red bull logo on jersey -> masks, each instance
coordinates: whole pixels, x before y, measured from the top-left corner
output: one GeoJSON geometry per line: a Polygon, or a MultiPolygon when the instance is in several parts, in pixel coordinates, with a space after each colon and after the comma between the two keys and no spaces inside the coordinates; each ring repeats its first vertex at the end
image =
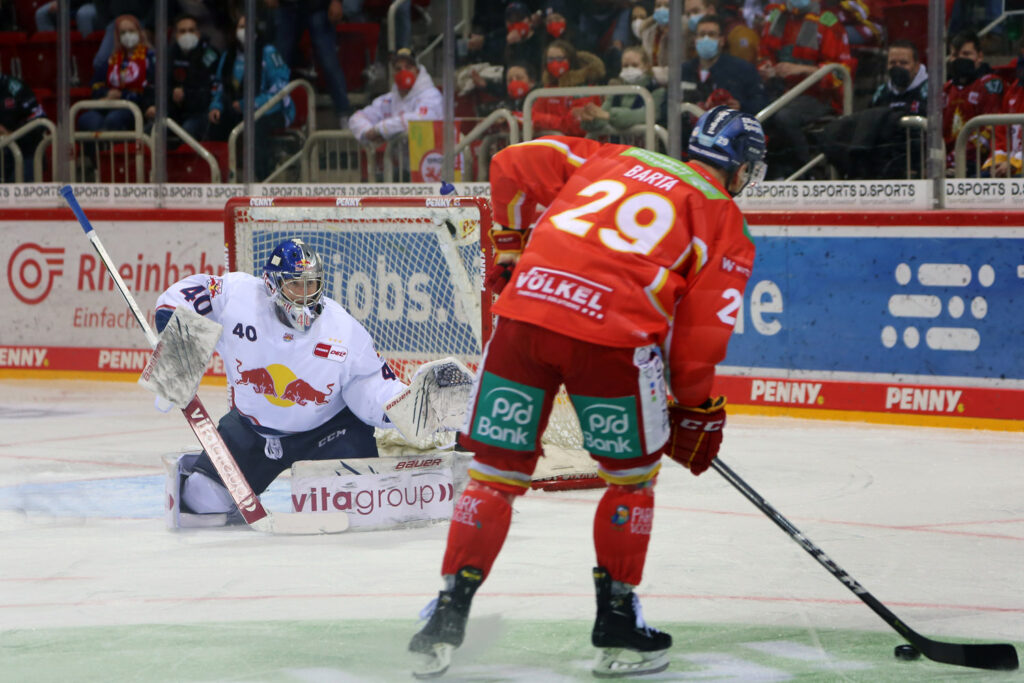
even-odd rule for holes
{"type": "Polygon", "coordinates": [[[334,383],[328,384],[324,391],[320,391],[304,379],[296,377],[294,373],[284,365],[274,364],[264,367],[243,369],[241,360],[236,360],[236,371],[239,377],[233,381],[236,386],[249,386],[254,393],[262,395],[271,403],[280,407],[315,405],[326,405],[333,392],[334,383]]]}
{"type": "Polygon", "coordinates": [[[599,320],[603,320],[613,289],[571,273],[541,267],[534,267],[518,275],[515,280],[514,286],[517,295],[538,299],[561,306],[576,313],[599,320]]]}

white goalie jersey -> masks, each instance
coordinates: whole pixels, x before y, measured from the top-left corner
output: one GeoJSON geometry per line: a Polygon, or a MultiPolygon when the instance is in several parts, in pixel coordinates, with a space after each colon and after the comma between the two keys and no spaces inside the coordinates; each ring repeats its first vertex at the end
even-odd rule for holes
{"type": "Polygon", "coordinates": [[[307,431],[320,426],[347,407],[362,421],[376,427],[392,427],[381,407],[406,387],[377,354],[368,331],[335,301],[323,298],[323,310],[305,334],[280,321],[262,280],[246,273],[234,272],[220,277],[197,273],[174,284],[157,299],[157,324],[161,328],[177,306],[186,306],[224,326],[215,350],[222,356],[235,407],[262,433],[288,434],[307,431]]]}

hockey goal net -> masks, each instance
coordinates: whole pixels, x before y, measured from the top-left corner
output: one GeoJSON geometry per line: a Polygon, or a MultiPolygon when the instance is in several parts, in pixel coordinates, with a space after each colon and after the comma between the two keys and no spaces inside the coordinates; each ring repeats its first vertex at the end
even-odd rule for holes
{"type": "MultiPolygon", "coordinates": [[[[402,380],[408,383],[419,364],[453,355],[476,371],[491,328],[490,294],[483,290],[483,276],[491,254],[480,243],[491,227],[490,201],[482,197],[377,197],[295,198],[260,197],[231,199],[225,207],[225,241],[229,269],[261,275],[263,267],[277,243],[294,236],[315,248],[326,264],[326,294],[338,302],[370,332],[378,352],[402,380]]],[[[544,479],[553,468],[558,479],[593,471],[589,458],[580,458],[582,438],[578,422],[564,391],[559,395],[543,440],[547,457],[542,460],[537,479],[544,479]]]]}

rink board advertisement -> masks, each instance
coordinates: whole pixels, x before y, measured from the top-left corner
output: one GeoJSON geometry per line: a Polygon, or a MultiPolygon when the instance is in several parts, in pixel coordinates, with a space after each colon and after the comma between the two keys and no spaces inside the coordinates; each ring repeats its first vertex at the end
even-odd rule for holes
{"type": "MultiPolygon", "coordinates": [[[[783,213],[767,211],[747,214],[758,257],[741,305],[729,304],[737,326],[715,387],[733,403],[767,410],[848,411],[970,419],[1023,420],[1024,412],[1024,317],[1019,314],[1024,288],[1024,226],[1024,212],[783,213]]],[[[0,376],[95,373],[134,380],[148,357],[145,340],[69,211],[53,209],[11,209],[0,215],[0,231],[7,284],[0,296],[6,320],[0,335],[0,376]]],[[[161,289],[193,272],[220,273],[225,270],[222,209],[93,209],[87,207],[96,229],[144,312],[150,312],[161,289]]],[[[407,316],[424,315],[425,287],[413,280],[415,265],[390,260],[368,265],[367,279],[350,287],[351,275],[336,280],[329,289],[346,305],[388,315],[395,313],[401,291],[407,316]],[[388,297],[380,298],[381,283],[392,283],[388,297]]],[[[465,325],[448,300],[438,294],[422,323],[465,325]]],[[[215,356],[210,374],[224,372],[215,356]]]]}
{"type": "Polygon", "coordinates": [[[895,226],[890,227],[755,225],[751,227],[758,253],[717,388],[736,403],[826,409],[1020,419],[1024,382],[1024,318],[1018,313],[1024,301],[1024,228],[895,226]]]}

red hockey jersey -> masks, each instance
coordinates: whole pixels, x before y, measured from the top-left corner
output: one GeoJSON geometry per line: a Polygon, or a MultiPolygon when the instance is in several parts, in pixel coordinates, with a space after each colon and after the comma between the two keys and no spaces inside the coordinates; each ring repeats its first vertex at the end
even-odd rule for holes
{"type": "Polygon", "coordinates": [[[534,223],[538,204],[547,207],[533,229],[529,243],[509,282],[492,310],[502,316],[527,322],[582,340],[613,347],[638,347],[653,343],[663,346],[674,395],[682,405],[698,405],[709,396],[715,365],[724,358],[753,264],[754,247],[739,209],[719,182],[696,164],[692,165],[647,150],[571,137],[545,137],[505,148],[492,159],[490,174],[495,222],[522,230],[534,223]]]}

